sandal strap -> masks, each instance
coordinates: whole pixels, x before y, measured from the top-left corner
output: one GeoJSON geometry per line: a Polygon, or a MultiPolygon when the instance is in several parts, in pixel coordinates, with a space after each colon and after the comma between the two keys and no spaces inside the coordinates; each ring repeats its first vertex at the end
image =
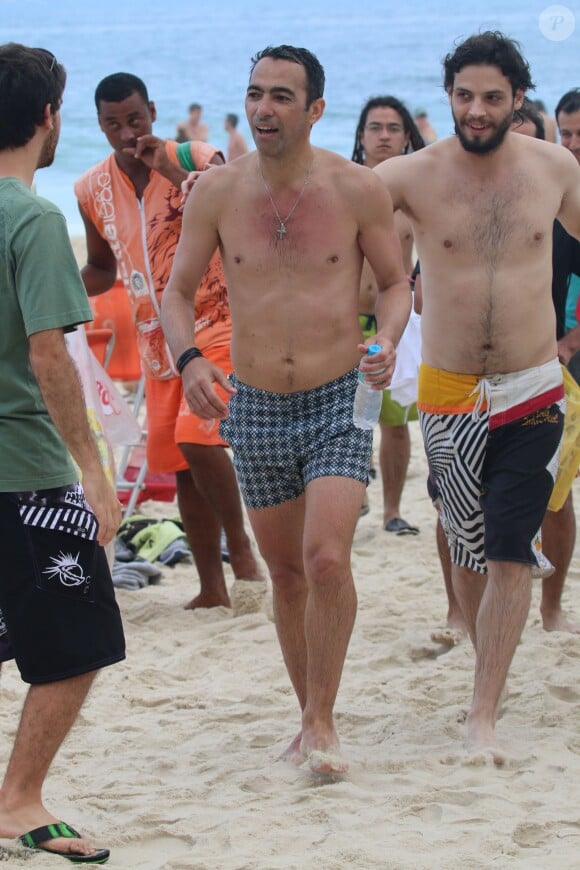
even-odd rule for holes
{"type": "Polygon", "coordinates": [[[80,838],[81,836],[75,829],[63,822],[56,822],[48,825],[39,827],[28,832],[18,837],[19,842],[23,845],[32,848],[37,846],[41,843],[58,838],[80,838]]]}

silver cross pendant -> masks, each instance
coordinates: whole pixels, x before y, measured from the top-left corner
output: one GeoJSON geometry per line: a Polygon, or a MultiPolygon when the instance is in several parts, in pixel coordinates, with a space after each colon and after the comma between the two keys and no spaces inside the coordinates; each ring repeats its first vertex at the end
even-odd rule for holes
{"type": "Polygon", "coordinates": [[[284,223],[282,222],[280,226],[276,232],[277,232],[278,240],[283,240],[285,235],[286,235],[286,228],[284,223]]]}

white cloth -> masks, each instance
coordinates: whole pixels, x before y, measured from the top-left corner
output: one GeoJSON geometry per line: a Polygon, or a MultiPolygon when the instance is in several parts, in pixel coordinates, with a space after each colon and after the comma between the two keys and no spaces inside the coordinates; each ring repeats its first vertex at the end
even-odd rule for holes
{"type": "Polygon", "coordinates": [[[418,374],[421,361],[421,328],[420,315],[411,310],[410,317],[397,348],[397,356],[395,368],[390,387],[391,398],[398,402],[401,406],[406,407],[416,402],[418,393],[418,374]]]}

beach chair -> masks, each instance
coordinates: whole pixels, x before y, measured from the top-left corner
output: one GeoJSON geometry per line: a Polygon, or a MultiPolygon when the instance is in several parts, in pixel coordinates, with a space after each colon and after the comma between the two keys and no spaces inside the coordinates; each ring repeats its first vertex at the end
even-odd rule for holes
{"type": "Polygon", "coordinates": [[[108,370],[114,347],[114,331],[110,328],[92,328],[92,324],[86,324],[85,328],[88,344],[91,350],[104,369],[108,370]]]}

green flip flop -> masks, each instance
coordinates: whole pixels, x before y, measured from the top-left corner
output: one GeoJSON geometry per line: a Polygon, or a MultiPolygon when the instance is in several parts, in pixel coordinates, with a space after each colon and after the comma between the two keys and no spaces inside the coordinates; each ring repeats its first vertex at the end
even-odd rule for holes
{"type": "Polygon", "coordinates": [[[63,822],[57,822],[34,829],[18,837],[20,844],[33,851],[41,851],[65,858],[74,863],[103,864],[108,861],[110,854],[109,849],[99,849],[87,855],[72,852],[60,852],[38,844],[59,838],[82,838],[79,833],[63,822]]]}

